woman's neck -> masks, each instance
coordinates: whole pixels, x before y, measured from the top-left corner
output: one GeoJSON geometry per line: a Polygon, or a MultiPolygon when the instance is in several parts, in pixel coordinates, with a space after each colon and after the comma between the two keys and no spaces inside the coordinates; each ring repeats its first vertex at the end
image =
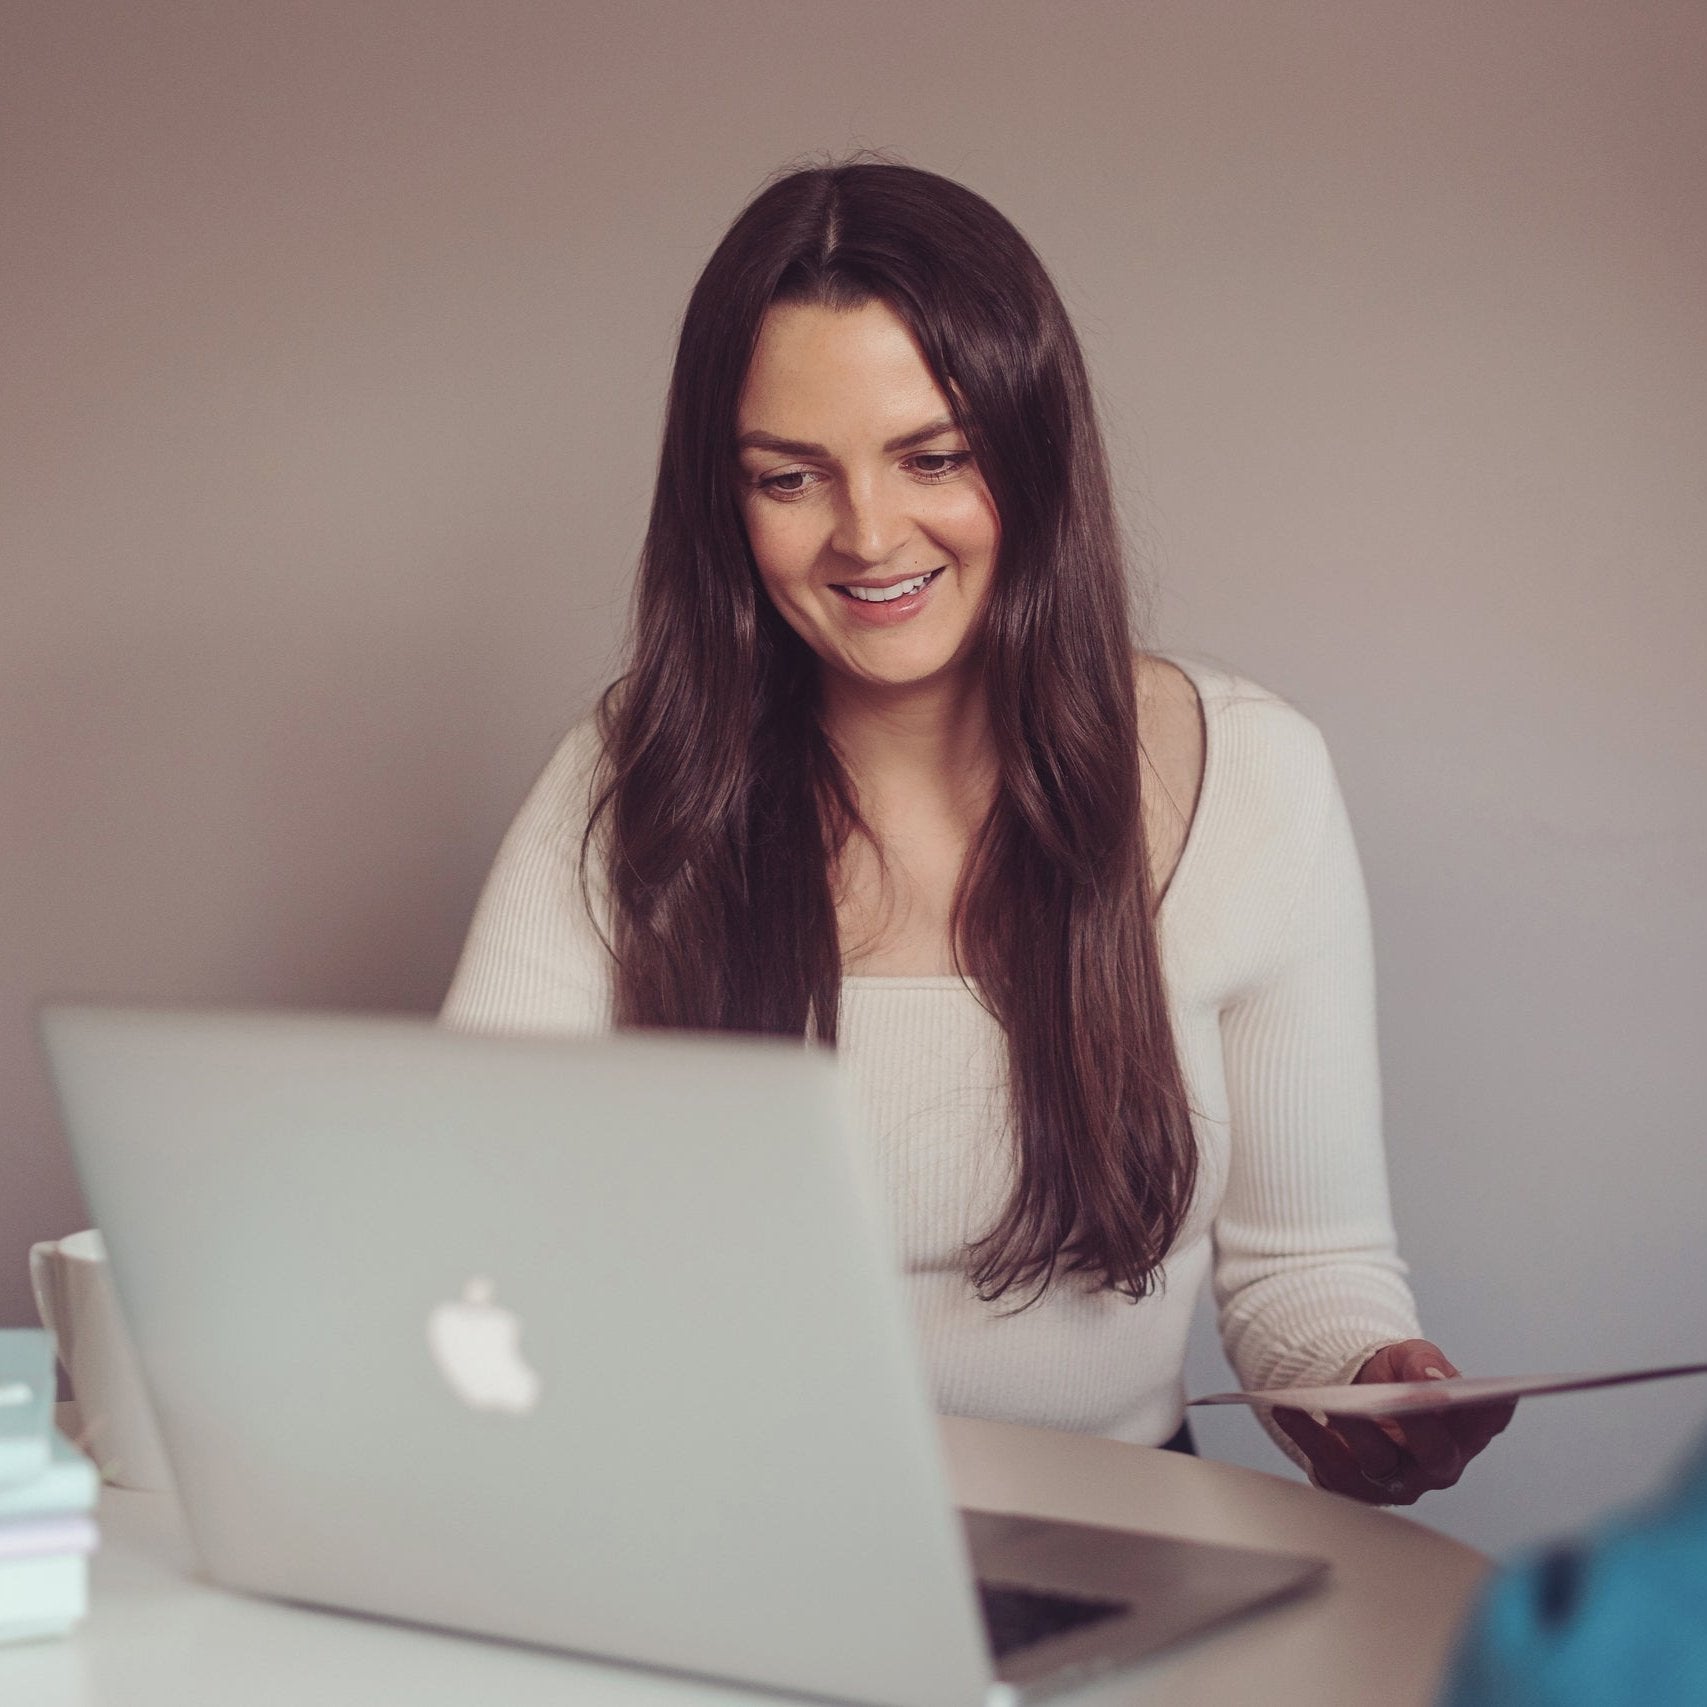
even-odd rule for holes
{"type": "Polygon", "coordinates": [[[821,700],[826,733],[852,779],[864,807],[875,807],[882,816],[884,804],[923,794],[961,805],[973,822],[983,818],[995,780],[995,756],[981,676],[968,670],[937,681],[900,687],[879,686],[826,675],[821,700]]]}

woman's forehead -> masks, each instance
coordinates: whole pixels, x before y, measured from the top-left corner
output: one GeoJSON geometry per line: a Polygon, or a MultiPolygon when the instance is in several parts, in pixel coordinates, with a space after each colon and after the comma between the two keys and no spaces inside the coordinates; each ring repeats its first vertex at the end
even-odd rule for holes
{"type": "Polygon", "coordinates": [[[878,433],[913,429],[931,417],[953,415],[909,328],[885,303],[872,301],[850,310],[789,302],[771,307],[762,323],[738,407],[738,432],[763,431],[783,438],[819,438],[827,424],[851,431],[862,425],[878,433]]]}

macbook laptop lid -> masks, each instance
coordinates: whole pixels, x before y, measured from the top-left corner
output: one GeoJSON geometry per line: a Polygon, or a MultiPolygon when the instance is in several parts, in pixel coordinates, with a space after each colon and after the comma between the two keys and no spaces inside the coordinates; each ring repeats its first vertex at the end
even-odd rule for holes
{"type": "Polygon", "coordinates": [[[972,1517],[971,1539],[1006,1553],[995,1585],[977,1588],[871,1183],[857,1162],[832,1056],[792,1042],[654,1034],[576,1041],[463,1036],[422,1020],[64,1008],[44,1015],[44,1031],[82,1177],[140,1353],[191,1530],[211,1576],[238,1588],[798,1692],[904,1707],[983,1701],[998,1677],[981,1612],[992,1609],[1020,1631],[999,1674],[1036,1692],[1313,1581],[1316,1563],[1162,1541],[1094,1580],[1138,1586],[1138,1597],[1085,1591],[1070,1564],[1119,1532],[972,1517]]]}

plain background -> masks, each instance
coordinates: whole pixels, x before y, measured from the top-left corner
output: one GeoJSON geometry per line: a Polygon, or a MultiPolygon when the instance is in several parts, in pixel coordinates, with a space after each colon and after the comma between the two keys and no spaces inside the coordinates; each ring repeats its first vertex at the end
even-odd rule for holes
{"type": "MultiPolygon", "coordinates": [[[[31,1008],[44,994],[423,1010],[438,1002],[495,841],[553,742],[616,667],[677,314],[717,234],[770,172],[809,153],[875,145],[968,182],[1013,217],[1054,269],[1092,362],[1157,642],[1222,661],[1292,699],[1326,731],[1362,842],[1378,936],[1390,1154],[1400,1232],[1429,1330],[1467,1370],[1576,1368],[1707,1357],[1701,1071],[1707,996],[1707,576],[1707,217],[1707,11],[1695,0],[938,3],[520,4],[507,0],[243,0],[242,4],[11,3],[0,64],[4,215],[0,678],[0,1322],[28,1322],[25,1248],[85,1219],[33,1041],[31,1008]]],[[[1498,1448],[1418,1516],[1503,1550],[1644,1491],[1707,1417],[1701,1381],[1530,1402],[1498,1448]]],[[[1212,1453],[1286,1471],[1248,1417],[1218,1412],[1197,1424],[1212,1453]]],[[[1196,1391],[1229,1381],[1203,1322],[1189,1369],[1196,1391]]]]}

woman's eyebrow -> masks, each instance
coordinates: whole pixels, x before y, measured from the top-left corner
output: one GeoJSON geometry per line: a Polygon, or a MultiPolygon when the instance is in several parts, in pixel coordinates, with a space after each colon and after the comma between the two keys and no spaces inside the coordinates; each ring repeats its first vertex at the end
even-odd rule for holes
{"type": "MultiPolygon", "coordinates": [[[[829,455],[827,448],[819,444],[784,438],[760,429],[755,429],[739,436],[737,450],[758,449],[786,455],[825,457],[829,455]]],[[[884,453],[906,450],[946,432],[958,430],[954,418],[945,416],[884,443],[884,453]]]]}
{"type": "Polygon", "coordinates": [[[886,453],[908,449],[945,433],[959,430],[953,417],[942,416],[909,433],[886,442],[883,448],[886,453]]]}

